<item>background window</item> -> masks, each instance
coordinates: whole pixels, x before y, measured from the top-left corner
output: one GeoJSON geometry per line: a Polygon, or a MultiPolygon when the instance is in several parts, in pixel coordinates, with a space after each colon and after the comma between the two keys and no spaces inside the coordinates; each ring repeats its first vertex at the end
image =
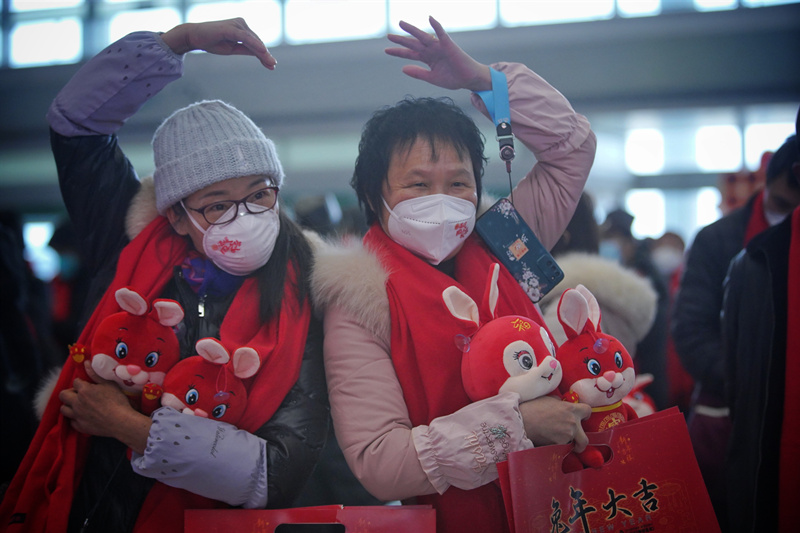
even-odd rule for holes
{"type": "Polygon", "coordinates": [[[661,10],[661,0],[617,0],[617,8],[620,15],[629,17],[658,15],[661,10]]]}
{"type": "Polygon", "coordinates": [[[84,0],[11,0],[10,5],[10,11],[15,12],[19,12],[39,10],[59,8],[65,8],[74,7],[83,4],[84,0]]]}
{"type": "Polygon", "coordinates": [[[453,2],[449,0],[443,0],[423,2],[412,2],[400,0],[389,0],[389,20],[391,25],[390,30],[394,33],[401,33],[398,22],[403,20],[427,31],[431,31],[428,19],[429,15],[441,22],[446,21],[448,32],[468,30],[475,30],[493,28],[497,23],[497,9],[496,0],[470,0],[466,9],[453,9],[453,2]]]}
{"type": "Polygon", "coordinates": [[[697,164],[700,169],[707,172],[722,172],[739,170],[742,166],[742,140],[739,128],[732,125],[719,125],[715,126],[705,126],[698,128],[695,135],[696,155],[697,164]]]}
{"type": "Polygon", "coordinates": [[[199,22],[241,17],[245,19],[249,27],[269,46],[279,44],[282,38],[282,13],[280,4],[273,0],[246,0],[230,2],[217,2],[194,5],[187,10],[187,22],[199,22]]]}
{"type": "Polygon", "coordinates": [[[144,9],[122,12],[112,17],[109,22],[108,35],[108,43],[111,43],[119,39],[132,32],[146,29],[149,31],[166,31],[181,23],[182,21],[178,11],[172,8],[156,8],[154,9],[144,9]]]}
{"type": "Polygon", "coordinates": [[[10,37],[10,62],[12,67],[23,67],[76,62],[82,57],[83,50],[82,43],[82,24],[80,19],[75,17],[19,23],[12,29],[10,37]],[[52,44],[58,42],[58,47],[52,44]]]}
{"type": "Polygon", "coordinates": [[[288,43],[295,44],[379,37],[386,32],[386,10],[384,2],[354,2],[343,0],[329,0],[322,2],[315,0],[286,0],[286,39],[288,43]]]}
{"type": "Polygon", "coordinates": [[[634,216],[634,220],[631,229],[634,236],[638,238],[651,237],[656,238],[662,235],[665,231],[665,204],[664,193],[658,189],[637,189],[627,193],[625,200],[625,207],[628,212],[634,216]]]}
{"type": "Polygon", "coordinates": [[[614,16],[614,0],[546,0],[534,2],[525,2],[517,0],[500,0],[500,19],[503,24],[509,26],[556,23],[606,19],[614,16]]]}
{"type": "Polygon", "coordinates": [[[664,166],[664,139],[662,133],[657,129],[636,129],[628,132],[625,143],[625,161],[627,169],[632,173],[638,175],[651,175],[660,173],[664,166]]]}

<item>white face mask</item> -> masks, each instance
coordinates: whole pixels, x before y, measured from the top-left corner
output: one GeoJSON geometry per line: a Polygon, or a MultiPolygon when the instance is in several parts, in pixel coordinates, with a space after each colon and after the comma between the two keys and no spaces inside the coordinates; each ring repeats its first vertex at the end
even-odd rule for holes
{"type": "Polygon", "coordinates": [[[448,257],[463,244],[474,228],[476,211],[475,205],[467,200],[444,194],[433,194],[401,201],[392,210],[383,199],[384,204],[390,215],[388,222],[387,232],[393,240],[410,251],[422,257],[433,265],[437,265],[448,257]]]}
{"type": "Polygon", "coordinates": [[[770,226],[774,226],[778,224],[784,220],[788,216],[789,212],[783,213],[770,210],[765,208],[764,211],[764,215],[766,220],[770,226]]]}
{"type": "Polygon", "coordinates": [[[663,276],[669,276],[673,274],[676,269],[680,267],[683,261],[683,253],[678,249],[671,246],[659,246],[652,251],[651,258],[656,267],[663,276]]]}
{"type": "MultiPolygon", "coordinates": [[[[222,270],[236,276],[248,275],[267,263],[272,254],[280,227],[280,222],[277,211],[277,203],[274,208],[258,214],[249,213],[243,204],[231,206],[231,210],[238,209],[237,216],[228,224],[210,225],[205,231],[183,206],[192,224],[203,234],[203,246],[205,254],[222,270]]],[[[254,210],[263,209],[263,207],[255,205],[254,210]]]]}

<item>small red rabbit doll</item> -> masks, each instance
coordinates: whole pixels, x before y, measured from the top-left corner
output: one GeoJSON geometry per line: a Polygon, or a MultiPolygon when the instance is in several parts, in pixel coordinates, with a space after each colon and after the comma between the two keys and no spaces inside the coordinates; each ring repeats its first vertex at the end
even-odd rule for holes
{"type": "Polygon", "coordinates": [[[462,360],[462,379],[465,390],[472,402],[490,397],[502,392],[518,392],[523,402],[548,394],[556,390],[561,379],[561,367],[555,357],[555,348],[546,329],[527,317],[513,315],[494,317],[498,296],[497,281],[500,265],[494,264],[490,272],[483,304],[485,323],[482,324],[480,309],[472,299],[455,286],[450,286],[443,291],[443,298],[452,315],[473,324],[474,332],[470,337],[458,336],[457,343],[464,353],[462,360]]]}
{"type": "MultiPolygon", "coordinates": [[[[568,289],[563,292],[558,305],[558,318],[568,338],[557,350],[557,358],[563,367],[563,376],[560,387],[564,400],[585,403],[592,407],[592,413],[589,418],[583,421],[583,429],[588,432],[602,431],[631,419],[637,418],[635,411],[621,400],[634,388],[636,378],[632,359],[623,345],[615,338],[602,332],[600,328],[600,309],[593,294],[581,284],[574,289],[568,289]]],[[[581,469],[583,465],[598,468],[605,462],[598,448],[588,447],[585,452],[568,457],[564,467],[569,471],[581,469]]]]}
{"type": "Polygon", "coordinates": [[[173,367],[166,377],[164,383],[164,393],[160,403],[164,406],[171,407],[186,414],[216,419],[235,425],[241,417],[245,409],[247,401],[247,391],[242,380],[253,376],[260,366],[260,358],[254,349],[247,347],[238,348],[231,358],[229,353],[220,342],[212,338],[203,338],[196,343],[197,355],[185,358],[173,367]]]}
{"type": "MultiPolygon", "coordinates": [[[[158,405],[158,400],[166,373],[180,358],[179,344],[173,329],[183,318],[184,313],[179,303],[173,300],[155,299],[151,309],[140,294],[129,288],[121,288],[115,292],[115,298],[123,311],[109,315],[100,322],[90,342],[91,368],[103,379],[117,383],[136,408],[149,415],[158,405]]],[[[74,362],[82,365],[86,350],[84,346],[76,344],[70,346],[70,353],[74,362]]]]}

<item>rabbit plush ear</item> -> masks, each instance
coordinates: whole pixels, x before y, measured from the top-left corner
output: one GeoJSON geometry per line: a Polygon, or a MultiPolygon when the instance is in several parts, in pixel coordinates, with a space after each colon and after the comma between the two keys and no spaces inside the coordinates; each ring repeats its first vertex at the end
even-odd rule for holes
{"type": "Polygon", "coordinates": [[[582,332],[589,318],[589,304],[583,295],[578,291],[574,289],[567,289],[562,293],[557,310],[558,318],[565,332],[568,339],[576,338],[582,332]]]}
{"type": "Polygon", "coordinates": [[[228,352],[220,342],[212,338],[203,338],[198,341],[195,347],[198,354],[209,362],[222,365],[226,364],[230,360],[230,356],[228,352]]]}
{"type": "Polygon", "coordinates": [[[233,365],[234,375],[241,379],[249,378],[255,374],[259,368],[261,362],[257,352],[253,349],[249,347],[243,347],[235,350],[233,357],[233,365]]]}
{"type": "Polygon", "coordinates": [[[587,301],[589,314],[588,315],[588,319],[593,325],[595,331],[600,332],[600,324],[601,314],[598,302],[594,296],[586,287],[579,283],[575,288],[587,301]]]}
{"type": "Polygon", "coordinates": [[[115,292],[115,299],[121,308],[131,314],[138,316],[144,315],[148,309],[148,305],[144,298],[136,292],[128,288],[121,288],[115,292]]]}
{"type": "Polygon", "coordinates": [[[162,325],[170,327],[173,327],[177,325],[183,320],[184,314],[183,310],[179,303],[173,300],[159,299],[154,302],[153,307],[157,317],[157,321],[162,325]]]}
{"type": "Polygon", "coordinates": [[[495,313],[498,299],[499,297],[499,290],[497,286],[497,282],[499,277],[500,266],[498,263],[494,263],[491,268],[488,277],[483,299],[483,309],[489,313],[488,320],[497,318],[495,313]]]}
{"type": "Polygon", "coordinates": [[[476,329],[480,326],[480,317],[477,305],[469,296],[455,286],[449,286],[442,292],[442,297],[445,304],[453,317],[473,323],[476,329]]]}

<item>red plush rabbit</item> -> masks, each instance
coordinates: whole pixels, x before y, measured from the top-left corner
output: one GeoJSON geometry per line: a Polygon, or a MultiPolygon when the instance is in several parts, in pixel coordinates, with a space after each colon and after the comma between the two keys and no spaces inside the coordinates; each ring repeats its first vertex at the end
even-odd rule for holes
{"type": "MultiPolygon", "coordinates": [[[[592,415],[582,423],[586,432],[602,431],[631,419],[637,418],[635,411],[621,400],[634,388],[636,377],[632,359],[623,345],[615,338],[602,332],[600,328],[601,313],[595,297],[582,284],[573,289],[567,289],[562,295],[558,305],[558,317],[568,339],[557,349],[557,358],[564,369],[560,389],[565,400],[586,403],[592,407],[592,415]]],[[[580,469],[583,465],[598,468],[605,462],[598,448],[588,447],[584,453],[570,456],[564,467],[569,471],[580,469]]]]}
{"type": "MultiPolygon", "coordinates": [[[[157,406],[165,374],[180,358],[179,344],[173,329],[183,318],[184,313],[179,303],[173,300],[155,299],[151,309],[140,294],[129,288],[121,288],[115,292],[115,298],[123,311],[109,315],[100,322],[90,342],[91,368],[103,379],[115,382],[130,399],[132,404],[146,414],[150,414],[157,406]]],[[[74,362],[82,365],[85,357],[85,347],[76,344],[69,347],[74,362]]]]}
{"type": "Polygon", "coordinates": [[[493,396],[501,392],[519,392],[522,402],[554,392],[561,380],[561,368],[554,356],[555,348],[546,329],[527,317],[515,315],[495,317],[495,309],[498,297],[497,280],[500,266],[495,263],[489,274],[483,305],[483,320],[477,304],[457,287],[451,286],[443,291],[443,298],[452,315],[467,322],[475,329],[470,337],[459,336],[457,342],[464,353],[462,360],[462,379],[465,390],[472,402],[493,396]]]}
{"type": "Polygon", "coordinates": [[[172,368],[164,382],[164,394],[161,401],[162,405],[171,407],[186,414],[216,419],[235,425],[241,417],[245,409],[247,401],[247,391],[242,380],[254,376],[260,365],[260,358],[254,349],[247,347],[238,348],[231,358],[229,353],[218,340],[210,338],[203,338],[196,343],[197,355],[185,358],[172,368]]]}

